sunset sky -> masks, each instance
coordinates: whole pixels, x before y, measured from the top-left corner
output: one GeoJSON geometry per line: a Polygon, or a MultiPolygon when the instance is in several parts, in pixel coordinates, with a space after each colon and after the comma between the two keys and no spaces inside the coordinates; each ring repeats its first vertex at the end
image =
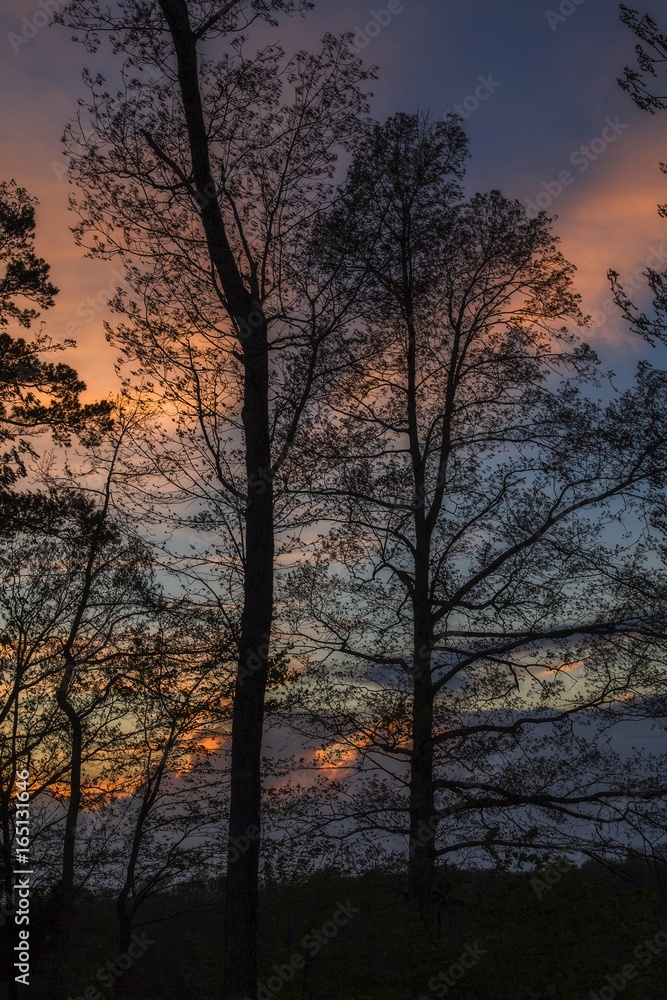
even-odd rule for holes
{"type": "MultiPolygon", "coordinates": [[[[468,0],[465,5],[443,0],[378,1],[375,6],[358,0],[321,0],[306,18],[285,19],[271,37],[279,39],[288,53],[300,47],[315,47],[324,31],[359,31],[363,58],[380,69],[372,109],[379,120],[395,111],[429,110],[438,118],[457,105],[472,111],[464,122],[472,148],[466,185],[468,192],[496,187],[527,204],[541,194],[545,208],[563,170],[572,178],[549,206],[565,255],[577,265],[585,310],[593,313],[609,298],[608,267],[627,275],[644,267],[653,251],[667,245],[667,224],[657,215],[657,203],[667,201],[667,180],[658,167],[667,156],[667,120],[639,111],[615,81],[626,63],[634,63],[634,37],[618,20],[618,5],[607,0],[565,0],[548,7],[538,0],[468,0]]],[[[102,324],[105,300],[121,272],[118,265],[84,259],[68,228],[72,223],[60,139],[65,123],[75,115],[77,96],[82,96],[81,67],[104,69],[103,57],[91,57],[59,27],[40,27],[46,16],[37,0],[4,0],[0,17],[1,81],[7,96],[2,108],[1,177],[13,178],[40,199],[37,242],[61,290],[56,307],[47,314],[47,330],[56,338],[73,335],[80,345],[71,359],[96,395],[114,390],[113,351],[105,344],[102,324]]],[[[616,312],[586,335],[621,379],[649,349],[630,335],[616,312]]],[[[659,19],[660,5],[653,0],[645,10],[659,19]]],[[[119,64],[107,59],[109,84],[119,64]]],[[[42,0],[43,6],[54,8],[58,0],[42,0]]]]}

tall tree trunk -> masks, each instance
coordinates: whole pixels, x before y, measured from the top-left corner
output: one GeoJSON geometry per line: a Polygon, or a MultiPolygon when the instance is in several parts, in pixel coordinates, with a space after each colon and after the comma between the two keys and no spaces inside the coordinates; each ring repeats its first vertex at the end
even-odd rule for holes
{"type": "Polygon", "coordinates": [[[431,642],[428,600],[422,595],[416,594],[414,606],[413,697],[412,726],[413,745],[410,765],[409,818],[408,902],[411,909],[429,933],[433,933],[436,925],[436,915],[433,895],[436,857],[435,846],[436,821],[433,769],[433,692],[431,672],[431,642]]]}
{"type": "MultiPolygon", "coordinates": [[[[130,902],[130,897],[135,887],[136,871],[145,834],[148,819],[159,792],[176,739],[179,726],[177,720],[173,718],[170,730],[155,771],[147,780],[133,834],[129,857],[127,863],[125,879],[116,899],[116,910],[118,926],[118,954],[122,955],[128,952],[132,939],[133,908],[130,902]]],[[[116,996],[126,996],[132,991],[127,976],[122,976],[114,982],[114,991],[116,996]]]]}
{"type": "MultiPolygon", "coordinates": [[[[132,911],[129,901],[130,894],[133,888],[145,821],[147,815],[146,802],[144,798],[134,833],[124,883],[120,890],[116,899],[116,911],[118,927],[118,956],[127,953],[131,943],[132,931],[132,911]]],[[[113,984],[114,993],[115,997],[123,997],[128,995],[131,988],[126,975],[121,975],[113,984]]]]}
{"type": "Polygon", "coordinates": [[[270,437],[268,339],[267,325],[258,300],[258,290],[246,288],[229,243],[211,169],[206,126],[200,92],[197,41],[190,24],[186,0],[159,0],[175,48],[180,92],[188,133],[195,192],[211,260],[219,277],[227,309],[240,333],[245,371],[242,416],[245,434],[247,493],[245,528],[244,603],[241,621],[238,668],[233,708],[229,832],[231,844],[243,837],[250,843],[246,851],[229,850],[226,884],[224,958],[225,963],[224,1000],[255,999],[257,991],[257,946],[259,843],[261,820],[261,756],[268,655],[273,610],[274,514],[270,437]]]}
{"type": "Polygon", "coordinates": [[[428,592],[423,583],[428,580],[423,559],[417,558],[415,579],[415,593],[413,597],[414,632],[413,667],[412,754],[410,760],[408,890],[408,913],[410,922],[409,947],[409,994],[411,998],[423,997],[425,990],[423,974],[424,946],[434,939],[437,933],[437,915],[434,892],[436,870],[435,833],[436,828],[433,771],[433,691],[431,670],[430,615],[428,592]]]}
{"type": "Polygon", "coordinates": [[[256,997],[257,983],[256,945],[258,910],[258,882],[261,818],[261,754],[268,655],[273,609],[273,569],[274,555],[273,492],[270,477],[265,476],[271,465],[268,402],[269,379],[266,324],[256,331],[254,342],[245,345],[244,423],[246,438],[246,463],[248,483],[248,503],[246,511],[246,549],[243,609],[239,647],[239,667],[234,698],[232,726],[230,819],[229,824],[230,844],[247,843],[246,851],[230,850],[228,858],[225,911],[225,1000],[239,1000],[256,997]]]}
{"type": "Polygon", "coordinates": [[[68,720],[71,732],[70,767],[70,792],[65,824],[61,879],[56,891],[55,919],[53,976],[51,987],[51,1000],[65,1000],[67,992],[66,975],[74,913],[75,854],[76,829],[81,803],[82,739],[81,719],[68,699],[67,691],[75,666],[74,662],[69,656],[63,680],[56,694],[57,704],[68,720]]]}
{"type": "Polygon", "coordinates": [[[415,913],[429,934],[433,933],[436,921],[433,895],[435,872],[435,810],[433,764],[433,710],[434,698],[431,669],[433,641],[430,589],[430,573],[432,524],[426,510],[427,497],[425,463],[419,431],[417,360],[417,334],[411,278],[411,255],[408,225],[404,220],[403,249],[403,297],[402,307],[407,318],[407,419],[414,488],[414,509],[413,520],[415,535],[413,599],[413,679],[412,752],[410,766],[408,897],[409,909],[415,913]]]}

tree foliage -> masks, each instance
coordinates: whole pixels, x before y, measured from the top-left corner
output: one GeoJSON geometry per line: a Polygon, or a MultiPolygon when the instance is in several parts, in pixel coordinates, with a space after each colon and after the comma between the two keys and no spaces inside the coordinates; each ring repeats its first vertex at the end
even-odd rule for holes
{"type": "MultiPolygon", "coordinates": [[[[640,71],[625,66],[624,77],[617,79],[621,88],[631,95],[634,102],[639,108],[652,114],[667,109],[667,36],[661,32],[656,22],[647,14],[640,17],[639,12],[621,4],[621,20],[641,40],[636,46],[637,59],[640,71]],[[665,84],[659,84],[657,93],[653,88],[651,77],[658,79],[660,74],[666,77],[665,84]]],[[[667,335],[667,274],[649,268],[645,273],[653,298],[653,310],[651,315],[636,306],[620,282],[618,272],[612,269],[608,273],[616,303],[633,330],[651,344],[665,343],[667,335]]],[[[667,220],[667,203],[659,206],[659,214],[667,220]]],[[[667,175],[667,164],[660,163],[660,170],[667,175]]]]}
{"type": "MultiPolygon", "coordinates": [[[[661,527],[667,471],[666,374],[641,363],[635,387],[604,405],[590,394],[605,379],[594,352],[562,323],[583,324],[571,266],[561,255],[545,214],[528,220],[523,207],[494,191],[464,200],[455,181],[463,153],[456,127],[400,114],[374,130],[355,161],[324,246],[348,245],[347,267],[365,273],[363,317],[337,341],[342,365],[308,437],[314,491],[331,527],[317,538],[312,559],[292,574],[293,626],[311,647],[316,663],[304,686],[304,733],[331,741],[323,760],[349,776],[351,816],[368,832],[376,825],[409,843],[409,891],[428,919],[436,859],[454,851],[516,847],[568,817],[591,821],[604,801],[625,801],[621,764],[591,749],[572,723],[627,696],[638,713],[647,694],[664,694],[662,638],[664,629],[661,527]],[[357,766],[368,774],[368,784],[358,782],[357,766]]],[[[638,795],[659,796],[661,784],[647,779],[638,795]]]]}
{"type": "Polygon", "coordinates": [[[35,199],[13,181],[0,183],[0,359],[0,446],[5,449],[0,456],[0,501],[2,516],[0,530],[4,532],[27,518],[45,515],[45,505],[35,496],[19,497],[8,492],[26,473],[25,458],[35,455],[32,437],[49,428],[58,444],[68,443],[73,432],[93,439],[108,422],[109,407],[106,403],[82,404],[79,397],[86,387],[70,365],[48,360],[48,356],[74,344],[56,344],[41,330],[30,339],[7,332],[13,324],[29,329],[40,315],[39,310],[51,307],[58,289],[49,281],[49,265],[35,253],[35,199]]]}

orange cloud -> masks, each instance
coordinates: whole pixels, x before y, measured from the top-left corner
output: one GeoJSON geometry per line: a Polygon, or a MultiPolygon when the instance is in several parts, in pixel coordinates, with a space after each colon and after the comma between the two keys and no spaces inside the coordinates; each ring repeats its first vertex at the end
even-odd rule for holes
{"type": "Polygon", "coordinates": [[[659,171],[659,161],[665,158],[665,145],[650,127],[650,120],[646,127],[633,123],[632,132],[591,166],[549,211],[559,215],[554,229],[561,237],[563,254],[577,266],[577,286],[583,297],[584,312],[593,313],[607,305],[608,313],[583,335],[594,345],[607,343],[615,346],[632,348],[636,342],[618,310],[613,310],[609,303],[612,298],[607,272],[611,267],[623,277],[631,278],[635,273],[641,286],[635,293],[634,300],[649,305],[651,296],[641,273],[649,264],[658,270],[667,269],[667,223],[658,216],[657,205],[667,200],[667,178],[659,171]]]}

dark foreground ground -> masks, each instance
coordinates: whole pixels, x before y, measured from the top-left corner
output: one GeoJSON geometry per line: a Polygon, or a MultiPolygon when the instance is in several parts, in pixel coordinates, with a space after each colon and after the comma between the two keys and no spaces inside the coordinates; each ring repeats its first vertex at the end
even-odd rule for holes
{"type": "MultiPolygon", "coordinates": [[[[409,1000],[419,989],[426,1000],[442,997],[470,1000],[609,1000],[622,994],[624,1000],[667,1000],[667,867],[632,859],[614,871],[592,862],[578,869],[563,861],[535,873],[519,875],[501,871],[443,872],[437,888],[441,902],[438,937],[432,941],[412,927],[406,913],[403,876],[380,869],[351,879],[330,868],[300,883],[272,877],[264,887],[261,938],[262,985],[260,1000],[409,1000]]],[[[220,993],[221,898],[224,886],[198,884],[153,899],[146,907],[129,956],[117,954],[114,900],[89,898],[78,904],[76,941],[70,970],[72,999],[103,1000],[120,995],[132,1000],[216,1000],[220,993]]],[[[32,985],[21,996],[44,997],[52,920],[48,899],[33,898],[31,915],[32,985]]]]}

